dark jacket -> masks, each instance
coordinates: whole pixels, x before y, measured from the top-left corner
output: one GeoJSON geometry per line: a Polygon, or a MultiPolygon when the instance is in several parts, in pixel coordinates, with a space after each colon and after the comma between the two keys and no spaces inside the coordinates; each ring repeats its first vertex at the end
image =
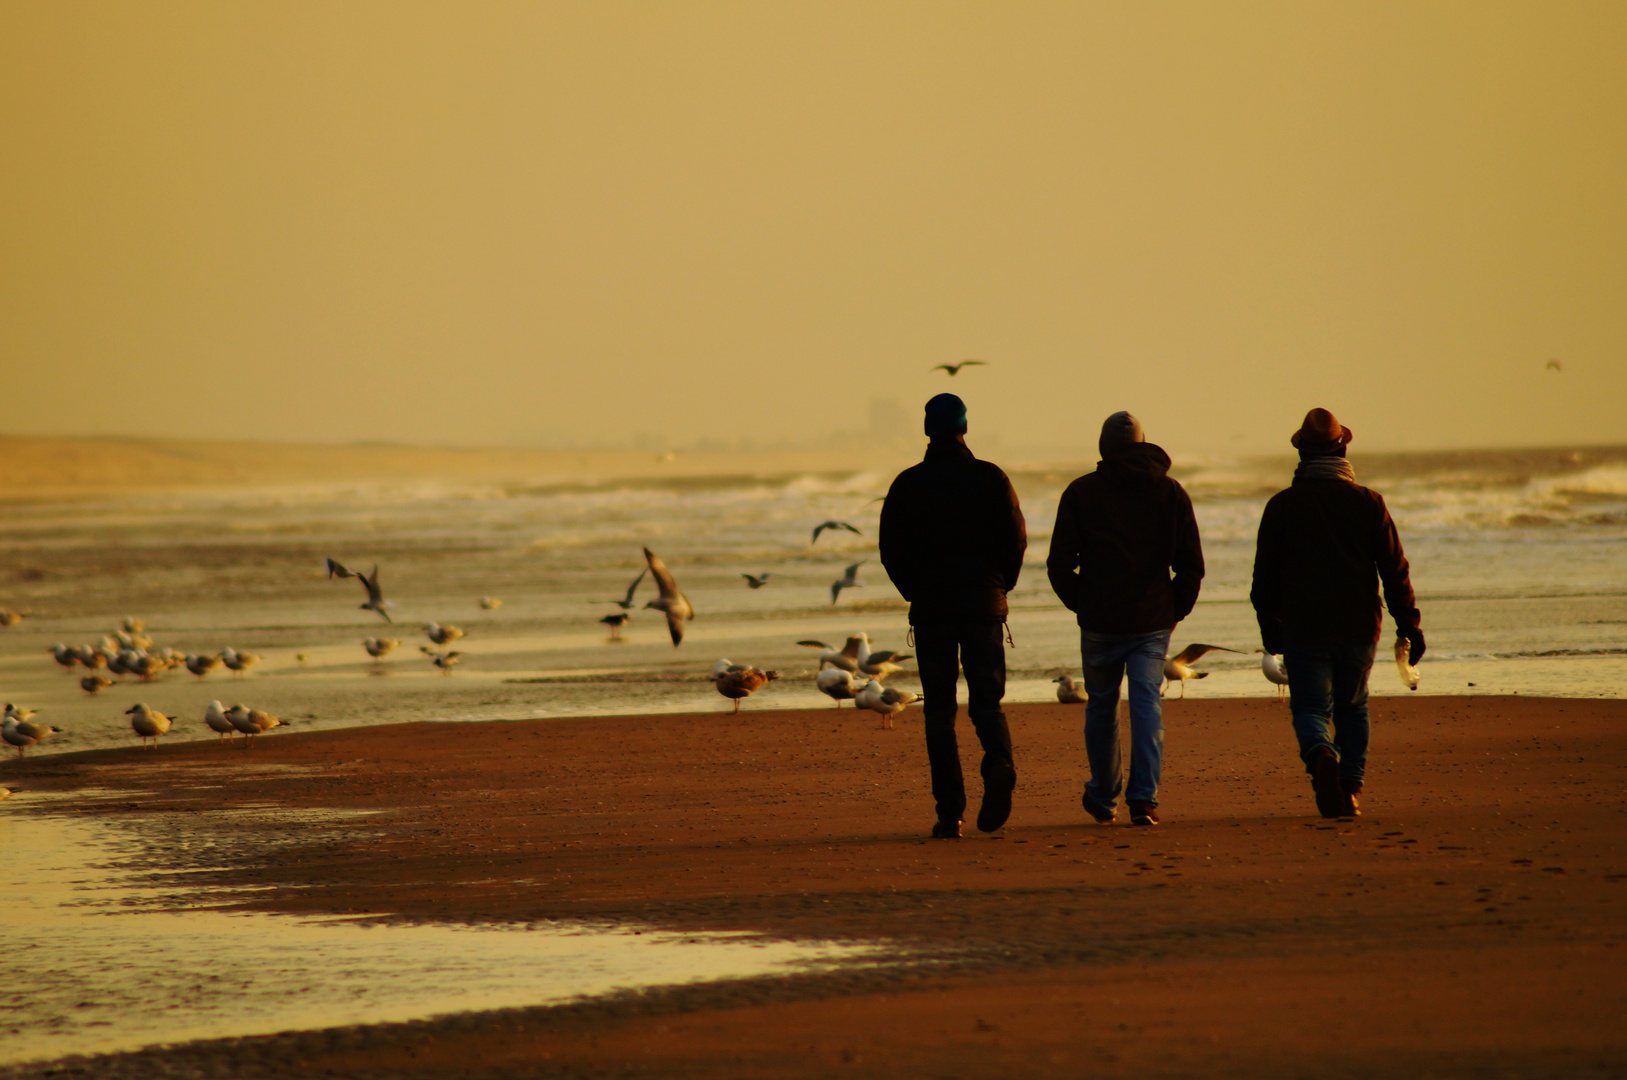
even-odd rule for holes
{"type": "Polygon", "coordinates": [[[1027,543],[1025,522],[1014,489],[1000,467],[976,458],[959,438],[933,439],[922,462],[900,473],[885,498],[880,521],[880,560],[899,592],[910,602],[910,624],[959,619],[1003,621],[1007,615],[1006,593],[1017,584],[1027,543]]]}
{"type": "Polygon", "coordinates": [[[1086,631],[1132,634],[1172,629],[1194,607],[1205,571],[1201,543],[1190,499],[1180,484],[1167,476],[1171,458],[1156,444],[1137,443],[1118,451],[1098,464],[1096,471],[1074,480],[1061,497],[1047,561],[1048,574],[1054,591],[1086,631]]]}
{"type": "Polygon", "coordinates": [[[1396,528],[1380,494],[1347,480],[1297,477],[1289,488],[1276,494],[1266,505],[1259,529],[1251,596],[1261,630],[1263,646],[1270,652],[1281,652],[1285,645],[1369,644],[1378,641],[1382,624],[1379,581],[1391,614],[1402,631],[1418,629],[1420,620],[1405,558],[1396,528]]]}

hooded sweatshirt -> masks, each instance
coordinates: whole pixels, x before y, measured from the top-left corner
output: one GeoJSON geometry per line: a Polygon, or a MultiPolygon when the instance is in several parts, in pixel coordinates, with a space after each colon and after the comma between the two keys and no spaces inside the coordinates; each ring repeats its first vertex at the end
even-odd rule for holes
{"type": "Polygon", "coordinates": [[[1134,443],[1111,451],[1094,472],[1076,479],[1062,495],[1046,563],[1053,590],[1087,632],[1142,634],[1172,629],[1194,607],[1205,571],[1200,539],[1190,499],[1180,484],[1167,476],[1171,461],[1166,452],[1153,443],[1134,443]]]}

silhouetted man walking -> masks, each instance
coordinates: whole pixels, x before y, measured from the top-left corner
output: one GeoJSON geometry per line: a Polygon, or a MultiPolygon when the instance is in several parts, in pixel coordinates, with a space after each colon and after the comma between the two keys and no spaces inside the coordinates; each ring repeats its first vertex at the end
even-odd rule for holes
{"type": "Polygon", "coordinates": [[[1381,495],[1357,483],[1345,453],[1353,434],[1326,409],[1311,409],[1290,440],[1301,458],[1290,487],[1276,494],[1266,505],[1259,529],[1251,595],[1266,652],[1283,656],[1289,683],[1291,712],[1301,757],[1311,778],[1317,807],[1324,818],[1357,815],[1369,740],[1368,681],[1382,627],[1379,585],[1413,665],[1425,654],[1425,643],[1406,558],[1397,531],[1381,495]]]}
{"type": "Polygon", "coordinates": [[[1099,440],[1101,459],[1096,470],[1073,481],[1061,498],[1046,565],[1054,592],[1077,617],[1086,692],[1084,739],[1090,775],[1081,798],[1082,807],[1099,823],[1113,822],[1117,797],[1124,792],[1133,825],[1156,826],[1163,740],[1160,691],[1171,631],[1194,607],[1205,571],[1201,544],[1190,499],[1180,484],[1167,476],[1172,460],[1159,446],[1145,442],[1140,423],[1129,412],[1117,412],[1104,421],[1099,440]],[[1127,785],[1123,777],[1117,709],[1121,685],[1128,677],[1131,756],[1127,785]]]}
{"type": "Polygon", "coordinates": [[[976,826],[987,833],[999,829],[1008,819],[1016,777],[1009,732],[1001,704],[1005,687],[1003,628],[1008,612],[1006,595],[1017,583],[1027,542],[1025,524],[1015,492],[1001,468],[976,458],[965,443],[966,406],[958,396],[940,393],[925,405],[925,431],[930,441],[923,461],[897,476],[885,500],[880,523],[880,559],[896,587],[908,601],[924,698],[925,731],[937,820],[930,834],[936,838],[959,838],[966,798],[955,730],[958,674],[963,668],[969,691],[968,711],[984,752],[980,769],[985,788],[976,826]]]}

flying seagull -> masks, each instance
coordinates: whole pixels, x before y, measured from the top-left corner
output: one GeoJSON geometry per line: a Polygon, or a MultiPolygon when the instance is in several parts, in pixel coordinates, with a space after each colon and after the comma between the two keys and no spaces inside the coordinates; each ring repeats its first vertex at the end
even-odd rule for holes
{"type": "Polygon", "coordinates": [[[857,672],[859,668],[861,650],[865,648],[866,636],[861,632],[848,636],[843,650],[837,650],[827,643],[817,640],[803,640],[796,642],[800,646],[820,649],[820,667],[822,671],[827,664],[849,672],[857,672]]]}
{"type": "Polygon", "coordinates": [[[1563,370],[1562,366],[1559,360],[1555,359],[1550,359],[1545,366],[1545,370],[1552,370],[1556,372],[1562,372],[1563,370]]]}
{"type": "Polygon", "coordinates": [[[982,360],[971,359],[955,364],[940,364],[928,370],[943,370],[947,371],[950,377],[954,377],[962,368],[971,365],[987,366],[987,362],[982,360]]]}
{"type": "Polygon", "coordinates": [[[684,631],[684,621],[694,617],[694,611],[662,560],[646,547],[644,553],[647,560],[649,572],[653,575],[660,593],[659,598],[648,602],[644,607],[663,611],[666,615],[669,631],[674,647],[681,643],[684,631]]]}
{"type": "Polygon", "coordinates": [[[634,579],[629,587],[624,598],[619,600],[601,601],[594,601],[598,603],[614,603],[625,611],[630,611],[635,607],[634,596],[639,586],[649,570],[648,566],[634,579]]]}
{"type": "Polygon", "coordinates": [[[1194,643],[1178,654],[1167,659],[1164,666],[1164,677],[1169,682],[1180,682],[1182,689],[1182,698],[1184,698],[1184,682],[1191,678],[1206,678],[1209,672],[1197,672],[1189,666],[1211,651],[1239,651],[1224,647],[1206,644],[1194,643]]]}
{"type": "Polygon", "coordinates": [[[331,558],[325,560],[328,577],[356,578],[363,584],[368,596],[367,602],[362,604],[360,608],[373,611],[388,621],[393,621],[385,610],[387,603],[383,598],[379,583],[379,571],[376,563],[370,576],[348,569],[331,558]]]}
{"type": "Polygon", "coordinates": [[[862,560],[848,566],[843,577],[832,583],[831,590],[832,604],[836,605],[841,591],[845,588],[862,587],[862,583],[857,580],[857,573],[860,566],[868,560],[862,560]]]}
{"type": "Polygon", "coordinates": [[[746,581],[749,587],[754,590],[759,589],[764,586],[771,575],[767,572],[757,575],[745,573],[741,575],[746,581]]]}
{"type": "Polygon", "coordinates": [[[841,529],[863,536],[859,529],[848,523],[832,520],[828,520],[814,527],[811,543],[816,543],[822,531],[841,529]]]}

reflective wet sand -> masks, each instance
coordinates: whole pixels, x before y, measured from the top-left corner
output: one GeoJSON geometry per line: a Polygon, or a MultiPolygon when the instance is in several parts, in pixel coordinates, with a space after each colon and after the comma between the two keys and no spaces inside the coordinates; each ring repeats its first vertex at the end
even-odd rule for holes
{"type": "MultiPolygon", "coordinates": [[[[164,867],[140,837],[144,827],[40,811],[58,802],[107,796],[95,791],[52,797],[39,792],[0,813],[0,847],[5,851],[7,947],[0,955],[0,978],[10,1004],[0,1030],[0,1064],[130,1049],[161,1043],[416,1019],[457,1012],[543,1005],[655,986],[825,971],[897,956],[875,944],[775,940],[748,933],[664,931],[649,925],[562,920],[525,923],[391,925],[257,912],[175,909],[175,905],[217,905],[251,899],[253,889],[187,887],[187,874],[208,873],[210,866],[164,867]]],[[[262,808],[236,811],[272,829],[313,825],[341,828],[339,815],[262,808]]],[[[218,823],[193,820],[188,824],[199,840],[218,823]]],[[[168,842],[186,847],[187,836],[171,834],[168,842]]]]}

